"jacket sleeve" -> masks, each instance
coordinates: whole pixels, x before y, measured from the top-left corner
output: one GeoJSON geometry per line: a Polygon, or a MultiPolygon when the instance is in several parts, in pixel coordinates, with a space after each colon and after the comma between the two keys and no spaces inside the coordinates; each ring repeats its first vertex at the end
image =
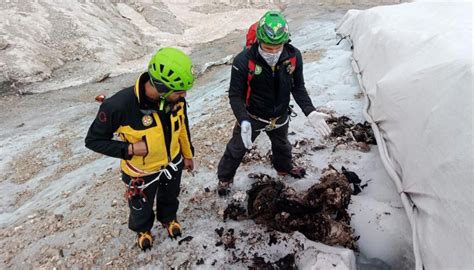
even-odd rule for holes
{"type": "Polygon", "coordinates": [[[233,112],[239,123],[240,123],[244,120],[250,121],[249,117],[247,113],[245,102],[245,95],[247,88],[248,65],[247,60],[245,56],[246,51],[244,51],[235,58],[233,62],[231,73],[230,85],[229,92],[229,101],[233,112]]]}
{"type": "Polygon", "coordinates": [[[120,127],[121,115],[120,111],[114,109],[114,103],[111,101],[106,99],[100,106],[98,114],[89,129],[85,141],[85,146],[94,151],[108,156],[128,160],[133,157],[128,155],[128,149],[129,143],[120,141],[112,140],[115,131],[120,127]]]}
{"type": "Polygon", "coordinates": [[[300,52],[298,51],[296,52],[297,62],[293,77],[294,83],[291,91],[294,99],[298,105],[302,110],[306,116],[315,110],[311,100],[305,87],[303,72],[303,60],[300,52]]]}
{"type": "Polygon", "coordinates": [[[192,159],[194,155],[194,148],[191,141],[191,137],[187,113],[187,104],[188,103],[184,102],[184,122],[185,128],[182,128],[179,135],[179,142],[182,154],[186,159],[192,159]]]}

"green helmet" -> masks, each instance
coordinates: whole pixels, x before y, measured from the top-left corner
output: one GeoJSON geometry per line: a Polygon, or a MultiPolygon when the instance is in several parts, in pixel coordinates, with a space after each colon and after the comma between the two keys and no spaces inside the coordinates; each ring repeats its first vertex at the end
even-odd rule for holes
{"type": "Polygon", "coordinates": [[[192,72],[192,61],[185,53],[178,49],[169,47],[159,49],[151,59],[148,66],[148,73],[152,84],[159,92],[167,92],[187,90],[191,89],[193,85],[194,79],[192,72]]]}
{"type": "Polygon", "coordinates": [[[257,28],[257,37],[258,41],[264,43],[268,44],[277,45],[285,43],[289,40],[289,31],[287,22],[285,18],[281,12],[277,11],[269,11],[259,20],[257,28]]]}

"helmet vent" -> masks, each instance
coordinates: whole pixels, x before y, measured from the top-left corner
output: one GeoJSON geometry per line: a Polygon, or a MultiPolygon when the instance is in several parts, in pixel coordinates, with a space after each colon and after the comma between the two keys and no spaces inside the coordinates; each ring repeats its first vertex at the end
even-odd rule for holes
{"type": "Polygon", "coordinates": [[[177,82],[181,80],[181,79],[182,78],[178,77],[173,80],[176,82],[177,82]]]}
{"type": "Polygon", "coordinates": [[[164,65],[162,64],[160,64],[160,72],[163,73],[164,69],[164,65]]]}
{"type": "Polygon", "coordinates": [[[169,83],[169,82],[168,78],[162,76],[161,79],[164,81],[169,83]]]}
{"type": "Polygon", "coordinates": [[[168,75],[166,76],[171,77],[174,73],[174,71],[173,70],[169,70],[168,75]]]}

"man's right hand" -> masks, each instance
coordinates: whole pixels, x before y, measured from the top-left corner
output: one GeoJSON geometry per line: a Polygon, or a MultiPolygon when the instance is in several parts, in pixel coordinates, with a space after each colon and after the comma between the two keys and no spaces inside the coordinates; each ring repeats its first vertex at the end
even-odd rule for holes
{"type": "Polygon", "coordinates": [[[246,149],[250,149],[252,146],[252,132],[251,123],[248,121],[244,120],[241,124],[241,135],[244,146],[246,149]]]}
{"type": "Polygon", "coordinates": [[[144,156],[148,154],[146,142],[142,140],[135,143],[129,145],[128,150],[129,157],[130,156],[144,156]]]}

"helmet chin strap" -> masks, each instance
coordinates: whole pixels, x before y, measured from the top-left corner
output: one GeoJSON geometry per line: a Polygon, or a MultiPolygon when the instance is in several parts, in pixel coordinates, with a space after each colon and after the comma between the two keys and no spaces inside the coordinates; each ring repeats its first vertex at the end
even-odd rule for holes
{"type": "Polygon", "coordinates": [[[160,97],[160,104],[159,109],[162,111],[164,108],[164,106],[166,98],[174,92],[172,89],[171,91],[169,91],[160,97]]]}
{"type": "MultiPolygon", "coordinates": [[[[161,112],[164,108],[166,98],[174,92],[173,90],[169,90],[169,91],[160,96],[159,109],[161,112]]],[[[148,71],[148,73],[150,77],[150,82],[152,86],[158,93],[162,94],[164,92],[160,92],[155,84],[151,78],[153,77],[151,75],[148,71]]]]}

